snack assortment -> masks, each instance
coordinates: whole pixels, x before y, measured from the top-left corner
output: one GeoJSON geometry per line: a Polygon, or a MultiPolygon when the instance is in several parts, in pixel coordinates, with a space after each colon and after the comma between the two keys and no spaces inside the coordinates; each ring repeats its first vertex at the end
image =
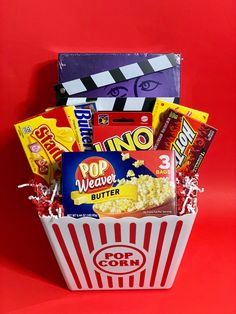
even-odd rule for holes
{"type": "Polygon", "coordinates": [[[209,113],[201,111],[155,97],[159,95],[154,89],[159,88],[159,94],[172,99],[179,96],[179,76],[180,56],[176,54],[120,54],[100,55],[60,54],[61,66],[66,59],[68,67],[60,66],[60,82],[55,87],[57,95],[57,107],[51,106],[45,112],[14,124],[35,178],[28,185],[34,187],[36,195],[30,197],[37,208],[40,215],[70,216],[75,218],[86,217],[102,218],[107,217],[119,218],[132,217],[179,215],[189,213],[196,209],[196,202],[198,187],[198,171],[217,130],[208,124],[209,113]],[[80,64],[74,73],[77,77],[70,77],[74,60],[96,60],[100,61],[91,64],[91,69],[87,63],[80,64]],[[106,97],[110,97],[108,102],[106,97]]]}
{"type": "Polygon", "coordinates": [[[62,161],[63,168],[62,179],[62,186],[63,202],[65,214],[76,218],[85,216],[96,217],[112,217],[117,218],[129,216],[138,217],[149,216],[151,215],[160,217],[169,214],[176,214],[175,179],[175,159],[173,151],[132,151],[126,153],[118,152],[104,152],[64,153],[62,161]]]}
{"type": "Polygon", "coordinates": [[[168,54],[100,54],[59,54],[59,84],[55,85],[56,102],[47,107],[44,112],[15,124],[16,130],[32,170],[33,178],[18,188],[28,187],[34,191],[28,198],[35,206],[69,289],[78,290],[145,289],[166,289],[172,286],[176,274],[196,216],[198,193],[203,191],[199,186],[199,169],[216,134],[216,129],[208,124],[209,113],[184,106],[179,104],[180,55],[172,53],[168,54]]]}

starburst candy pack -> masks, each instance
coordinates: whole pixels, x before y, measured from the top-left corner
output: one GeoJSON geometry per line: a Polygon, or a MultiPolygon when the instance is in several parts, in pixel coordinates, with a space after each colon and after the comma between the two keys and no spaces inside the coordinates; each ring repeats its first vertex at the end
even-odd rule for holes
{"type": "Polygon", "coordinates": [[[156,142],[153,149],[171,149],[175,151],[176,161],[176,167],[178,171],[184,171],[187,173],[193,171],[195,174],[198,170],[217,131],[216,129],[206,124],[196,120],[188,116],[173,110],[169,110],[167,118],[160,131],[156,142]]]}
{"type": "Polygon", "coordinates": [[[130,150],[128,151],[137,150],[148,150],[152,149],[153,145],[152,117],[152,113],[146,112],[95,112],[94,117],[94,149],[97,151],[117,151],[130,150]]]}
{"type": "Polygon", "coordinates": [[[65,214],[77,218],[87,216],[96,218],[109,217],[119,218],[126,217],[163,216],[171,214],[176,214],[175,179],[175,160],[173,151],[161,151],[103,152],[63,153],[62,160],[62,184],[63,202],[65,214]]]}
{"type": "Polygon", "coordinates": [[[44,181],[49,184],[53,179],[60,180],[61,172],[61,158],[62,152],[77,151],[83,150],[83,143],[78,124],[78,120],[76,117],[74,107],[67,107],[63,108],[56,108],[23,121],[15,124],[15,127],[30,165],[33,172],[39,179],[44,181]]]}

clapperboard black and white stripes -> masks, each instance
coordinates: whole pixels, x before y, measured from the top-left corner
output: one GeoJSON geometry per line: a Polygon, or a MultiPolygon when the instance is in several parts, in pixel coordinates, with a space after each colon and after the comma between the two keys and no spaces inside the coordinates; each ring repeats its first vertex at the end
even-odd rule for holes
{"type": "Polygon", "coordinates": [[[167,54],[156,57],[142,60],[142,61],[130,64],[113,69],[93,74],[89,76],[81,78],[76,79],[56,85],[55,89],[57,96],[61,96],[65,97],[96,89],[102,87],[134,78],[164,70],[175,66],[178,64],[178,60],[175,54],[167,54]]]}
{"type": "MultiPolygon", "coordinates": [[[[93,98],[79,97],[69,97],[67,98],[60,98],[57,102],[58,106],[68,105],[66,106],[73,105],[77,105],[81,104],[86,103],[96,102],[96,106],[98,111],[139,111],[152,112],[156,99],[155,97],[128,97],[124,98],[102,97],[93,98]]],[[[157,97],[166,101],[179,104],[179,97],[157,97]]]]}

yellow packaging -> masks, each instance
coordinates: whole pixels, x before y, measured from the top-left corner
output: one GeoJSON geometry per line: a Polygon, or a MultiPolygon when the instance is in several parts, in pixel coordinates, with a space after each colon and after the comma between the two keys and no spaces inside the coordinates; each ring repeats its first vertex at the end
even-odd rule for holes
{"type": "Polygon", "coordinates": [[[30,165],[34,174],[48,183],[50,183],[53,179],[60,180],[61,172],[61,164],[62,152],[83,151],[82,141],[79,130],[75,117],[73,117],[73,107],[66,108],[66,112],[63,107],[60,107],[38,115],[31,118],[15,124],[15,127],[30,165]]]}
{"type": "Polygon", "coordinates": [[[206,123],[208,119],[209,115],[208,113],[201,111],[196,110],[188,107],[183,106],[178,104],[172,103],[167,102],[160,99],[157,99],[153,108],[152,115],[153,113],[153,127],[154,137],[155,139],[161,126],[163,121],[164,115],[165,114],[167,110],[172,109],[197,120],[200,122],[206,123]]]}

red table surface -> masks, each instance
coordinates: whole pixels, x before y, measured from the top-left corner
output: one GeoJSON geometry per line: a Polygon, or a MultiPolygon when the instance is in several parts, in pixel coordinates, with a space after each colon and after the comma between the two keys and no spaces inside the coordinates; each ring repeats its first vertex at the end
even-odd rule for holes
{"type": "Polygon", "coordinates": [[[1,55],[0,83],[1,87],[1,204],[1,249],[2,261],[1,266],[0,313],[183,313],[236,313],[235,283],[236,279],[236,254],[235,250],[236,230],[235,186],[236,174],[235,114],[236,100],[236,0],[226,0],[221,3],[212,0],[174,1],[155,0],[139,1],[82,1],[78,0],[60,1],[2,0],[0,9],[1,41],[0,49],[1,55]],[[57,82],[57,70],[56,63],[57,53],[66,51],[121,52],[179,52],[183,55],[181,88],[182,104],[210,112],[209,123],[219,129],[218,133],[200,170],[201,186],[205,187],[205,193],[199,196],[199,213],[195,224],[173,288],[169,290],[139,291],[71,292],[67,289],[36,213],[27,198],[29,190],[20,191],[15,187],[31,178],[31,173],[19,141],[13,128],[13,123],[44,110],[46,106],[54,104],[55,97],[52,85],[57,82]]]}

